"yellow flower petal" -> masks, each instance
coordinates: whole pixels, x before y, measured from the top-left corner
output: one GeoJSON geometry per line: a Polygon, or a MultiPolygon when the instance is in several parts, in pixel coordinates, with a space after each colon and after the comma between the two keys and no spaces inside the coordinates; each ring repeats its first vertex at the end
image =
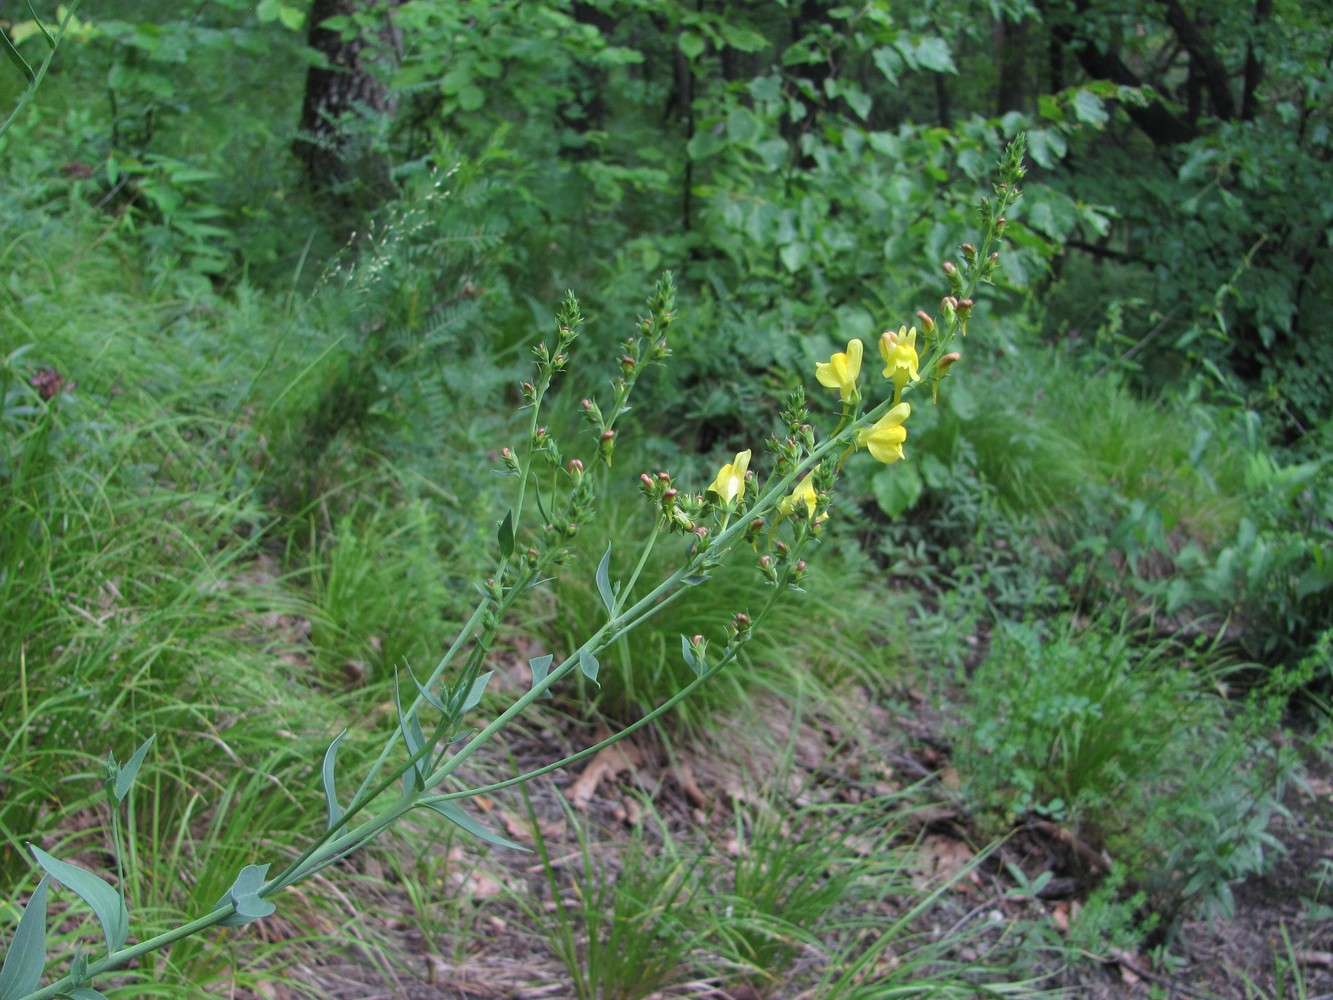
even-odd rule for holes
{"type": "Polygon", "coordinates": [[[862,341],[854,338],[848,342],[846,353],[835,353],[828,362],[816,363],[816,379],[824,386],[839,389],[840,398],[845,402],[858,396],[856,384],[859,375],[864,349],[862,341]]]}
{"type": "Polygon", "coordinates": [[[880,336],[878,343],[879,351],[885,363],[883,377],[892,379],[900,389],[910,381],[914,382],[919,380],[919,355],[916,348],[917,329],[904,326],[897,333],[888,330],[880,336]]]}
{"type": "Polygon", "coordinates": [[[814,516],[818,501],[818,497],[813,485],[813,471],[803,478],[792,493],[779,502],[779,513],[784,516],[790,516],[799,504],[805,504],[810,517],[814,516]]]}
{"type": "Polygon", "coordinates": [[[902,425],[910,414],[910,403],[901,403],[892,408],[871,427],[859,432],[857,438],[857,445],[867,448],[874,459],[888,465],[905,457],[902,446],[907,436],[907,430],[902,425]]]}
{"type": "Polygon", "coordinates": [[[709,491],[717,495],[722,502],[728,504],[743,498],[745,487],[745,479],[752,452],[748,449],[737,454],[732,462],[723,466],[715,480],[709,487],[709,491]]]}

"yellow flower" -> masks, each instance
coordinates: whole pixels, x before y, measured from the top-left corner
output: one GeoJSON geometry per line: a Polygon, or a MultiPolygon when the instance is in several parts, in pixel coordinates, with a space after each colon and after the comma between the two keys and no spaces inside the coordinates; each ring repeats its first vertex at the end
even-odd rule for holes
{"type": "Polygon", "coordinates": [[[846,402],[859,396],[856,384],[861,365],[864,344],[858,339],[853,339],[848,342],[846,353],[834,353],[828,362],[816,363],[816,378],[822,385],[839,389],[841,401],[846,402]]]}
{"type": "Polygon", "coordinates": [[[900,403],[892,408],[871,427],[859,432],[857,438],[857,445],[868,448],[873,458],[884,463],[889,464],[905,458],[902,445],[907,435],[906,427],[901,426],[910,414],[910,404],[900,403]]]}
{"type": "Polygon", "coordinates": [[[778,508],[780,516],[790,516],[799,505],[804,504],[808,511],[808,516],[813,517],[815,513],[818,501],[818,497],[813,485],[813,471],[803,478],[792,493],[779,502],[778,508]]]}
{"type": "Polygon", "coordinates": [[[879,351],[885,362],[883,377],[892,379],[899,392],[909,381],[914,382],[919,380],[919,357],[916,347],[917,329],[904,326],[897,333],[888,330],[880,336],[878,343],[879,351]]]}
{"type": "Polygon", "coordinates": [[[737,454],[733,462],[723,466],[715,480],[708,489],[719,497],[722,502],[727,504],[743,498],[745,487],[745,479],[752,452],[748,449],[737,454]]]}

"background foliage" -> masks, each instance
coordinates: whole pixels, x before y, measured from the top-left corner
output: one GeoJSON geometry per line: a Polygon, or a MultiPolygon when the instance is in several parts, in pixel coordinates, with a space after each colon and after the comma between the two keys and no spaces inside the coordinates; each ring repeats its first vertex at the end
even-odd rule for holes
{"type": "MultiPolygon", "coordinates": [[[[90,0],[74,13],[37,96],[17,67],[0,78],[0,108],[24,104],[0,144],[0,657],[0,896],[32,889],[26,840],[95,852],[107,832],[87,784],[108,746],[123,756],[151,730],[160,735],[133,827],[144,857],[191,860],[202,886],[236,867],[227,818],[264,803],[278,850],[297,846],[301,798],[267,786],[300,787],[312,751],[349,716],[375,718],[401,665],[431,662],[452,635],[495,521],[488,464],[509,437],[529,340],[569,286],[590,314],[589,351],[612,358],[653,279],[669,267],[682,291],[671,368],[648,379],[634,419],[648,442],[623,462],[702,476],[732,454],[828,352],[938,309],[941,264],[970,233],[1006,141],[1024,132],[1032,167],[995,283],[975,305],[971,339],[939,405],[914,411],[907,464],[850,469],[806,604],[658,738],[707,740],[718,722],[778,694],[840,706],[847,692],[925,685],[960,722],[955,763],[978,828],[997,834],[1029,816],[1069,825],[1116,860],[1113,890],[1170,921],[1203,902],[1227,913],[1232,883],[1272,862],[1270,826],[1295,763],[1281,751],[1287,708],[1327,705],[1333,613],[1333,343],[1324,330],[1332,295],[1333,13],[1299,0],[929,0],[911,3],[595,0],[168,3],[90,0]],[[352,83],[360,88],[332,119],[309,116],[352,83]]],[[[831,901],[812,898],[810,924],[786,929],[761,870],[736,863],[732,887],[754,921],[718,952],[760,982],[821,933],[862,943],[831,901]]],[[[629,651],[593,705],[612,721],[640,714],[677,687],[677,634],[716,608],[685,606],[629,651]]],[[[193,945],[129,977],[170,984],[267,975],[263,950],[227,962],[193,945]]],[[[704,920],[689,863],[636,842],[631,882],[704,920]]],[[[597,601],[572,574],[526,628],[534,644],[558,642],[597,601]]],[[[55,5],[0,3],[0,24],[21,62],[39,66],[55,5]]],[[[634,476],[626,473],[603,529],[612,540],[634,532],[634,476]]],[[[683,954],[682,918],[612,897],[683,954]]],[[[564,908],[542,917],[577,958],[578,916],[564,908]]],[[[584,842],[578,882],[593,899],[611,891],[584,842]]],[[[168,922],[188,897],[163,884],[150,903],[168,922]]],[[[554,406],[568,424],[593,385],[574,385],[554,406]]],[[[759,819],[741,839],[752,846],[781,838],[759,819]]]]}

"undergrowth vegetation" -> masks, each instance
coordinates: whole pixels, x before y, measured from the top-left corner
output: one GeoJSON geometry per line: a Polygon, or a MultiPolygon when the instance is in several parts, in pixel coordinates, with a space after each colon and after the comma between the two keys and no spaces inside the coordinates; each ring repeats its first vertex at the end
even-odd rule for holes
{"type": "MultiPolygon", "coordinates": [[[[249,2],[222,0],[186,15],[173,4],[91,0],[0,9],[7,64],[0,93],[0,735],[0,997],[321,996],[453,987],[479,995],[830,997],[1023,995],[1080,983],[1129,955],[1169,986],[1201,924],[1244,920],[1244,889],[1291,852],[1298,787],[1322,788],[1333,681],[1333,362],[1321,318],[1332,305],[1328,13],[1293,2],[1178,4],[1129,13],[1109,3],[762,4],[249,2]],[[77,874],[41,879],[47,855],[102,874],[144,942],[232,905],[234,922],[84,979],[118,934],[77,874]],[[272,917],[236,874],[267,861],[286,901],[272,917]],[[369,847],[338,803],[384,816],[422,805],[369,847]],[[375,783],[391,751],[404,756],[402,791],[375,783]],[[38,963],[30,912],[51,910],[38,963]]],[[[1311,995],[1329,917],[1327,860],[1260,965],[1239,963],[1244,996],[1311,995]]]]}

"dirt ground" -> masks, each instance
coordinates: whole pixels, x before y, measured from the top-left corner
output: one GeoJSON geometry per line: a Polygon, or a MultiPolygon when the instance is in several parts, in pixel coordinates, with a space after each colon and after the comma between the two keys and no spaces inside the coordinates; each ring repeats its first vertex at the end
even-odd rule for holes
{"type": "MultiPolygon", "coordinates": [[[[1304,780],[1286,790],[1289,813],[1272,830],[1285,848],[1268,874],[1235,886],[1235,919],[1226,922],[1188,921],[1165,954],[1132,954],[1106,947],[1100,954],[1071,955],[1061,936],[1090,886],[1067,875],[1071,846],[1067,833],[1049,824],[1029,824],[987,854],[949,792],[949,749],[925,704],[889,710],[867,695],[861,720],[806,722],[794,741],[793,806],[814,796],[863,796],[912,785],[918,808],[904,830],[939,876],[956,879],[929,917],[935,927],[975,928],[957,958],[994,964],[1013,960],[1013,981],[1038,979],[1043,987],[1090,1000],[1191,997],[1248,999],[1333,997],[1333,919],[1316,904],[1333,905],[1333,884],[1322,888],[1317,877],[1333,857],[1333,783],[1328,754],[1311,758],[1304,780]],[[849,770],[845,757],[847,725],[863,727],[856,745],[876,748],[849,770]],[[1038,896],[1022,896],[1011,864],[1031,882],[1049,869],[1054,875],[1038,896]],[[975,869],[957,878],[958,868],[971,864],[975,869]]],[[[508,851],[481,852],[467,844],[452,846],[441,895],[456,899],[453,922],[427,934],[418,920],[405,919],[369,934],[345,956],[310,956],[289,973],[337,998],[520,1000],[573,997],[560,965],[512,901],[515,889],[545,893],[544,874],[534,855],[508,851]],[[467,934],[451,935],[447,926],[466,928],[467,934]]],[[[579,844],[569,828],[569,803],[602,859],[624,848],[647,800],[675,837],[725,836],[734,806],[774,761],[743,753],[665,746],[650,736],[592,759],[529,789],[532,809],[554,857],[578,858],[579,844]]],[[[582,723],[548,721],[510,743],[513,765],[536,765],[565,750],[595,741],[598,733],[582,723]]],[[[736,1000],[818,1000],[813,993],[779,985],[767,991],[709,981],[684,985],[662,996],[736,1000]]],[[[533,839],[521,799],[487,802],[489,826],[528,844],[533,839]]],[[[392,877],[373,853],[358,863],[378,888],[377,905],[411,910],[406,896],[395,904],[392,877]]],[[[774,704],[778,724],[795,721],[774,704]]],[[[288,992],[277,985],[266,995],[278,1000],[288,992]]]]}

